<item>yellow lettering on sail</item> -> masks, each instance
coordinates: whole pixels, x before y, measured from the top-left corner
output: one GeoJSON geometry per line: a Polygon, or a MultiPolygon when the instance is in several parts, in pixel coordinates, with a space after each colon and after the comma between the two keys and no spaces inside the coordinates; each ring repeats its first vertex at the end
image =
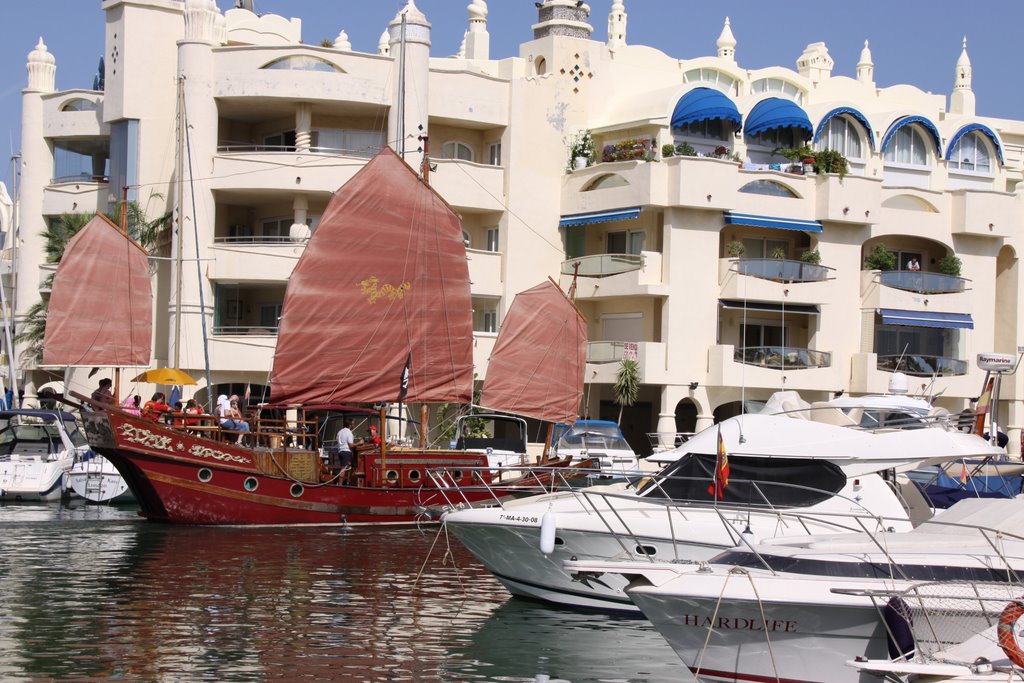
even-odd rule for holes
{"type": "Polygon", "coordinates": [[[371,304],[382,298],[391,301],[395,301],[404,298],[405,292],[411,289],[411,282],[404,282],[397,286],[387,283],[380,285],[379,280],[376,276],[372,276],[359,282],[361,290],[371,304]]]}

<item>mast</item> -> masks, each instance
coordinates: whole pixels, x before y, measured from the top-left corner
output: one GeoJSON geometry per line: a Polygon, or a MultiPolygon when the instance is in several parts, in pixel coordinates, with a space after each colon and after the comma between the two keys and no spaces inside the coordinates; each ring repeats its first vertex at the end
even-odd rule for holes
{"type": "Polygon", "coordinates": [[[176,214],[176,228],[177,232],[175,262],[175,275],[174,358],[173,367],[180,369],[181,323],[182,307],[183,245],[183,221],[182,217],[184,188],[183,177],[184,162],[182,153],[183,141],[183,115],[184,83],[180,77],[177,84],[176,157],[176,177],[177,181],[175,202],[176,214]]]}
{"type": "Polygon", "coordinates": [[[402,12],[401,20],[400,43],[401,48],[399,66],[399,91],[397,125],[396,132],[397,137],[396,144],[396,151],[404,161],[405,151],[405,86],[406,76],[405,72],[406,54],[406,36],[407,18],[405,12],[402,12]]]}
{"type": "MultiPolygon", "coordinates": [[[[12,299],[17,302],[17,294],[18,256],[17,250],[20,224],[20,205],[19,170],[21,155],[12,153],[11,161],[12,169],[13,211],[9,237],[11,246],[11,261],[12,265],[11,280],[12,299]]],[[[10,387],[12,394],[11,405],[6,406],[10,409],[20,407],[19,392],[16,371],[16,351],[11,329],[3,283],[0,281],[0,304],[3,308],[5,335],[7,345],[8,361],[10,376],[10,387]]]]}

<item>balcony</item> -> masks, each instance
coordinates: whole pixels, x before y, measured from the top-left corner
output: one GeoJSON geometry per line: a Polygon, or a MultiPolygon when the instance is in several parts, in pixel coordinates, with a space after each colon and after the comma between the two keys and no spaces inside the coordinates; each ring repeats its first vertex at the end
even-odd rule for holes
{"type": "Polygon", "coordinates": [[[69,213],[95,213],[101,209],[106,210],[110,189],[107,181],[97,182],[90,179],[49,185],[43,189],[42,214],[53,216],[69,213]]]}
{"type": "Polygon", "coordinates": [[[471,287],[472,295],[500,297],[503,293],[503,279],[502,253],[473,249],[466,249],[471,287]]]}
{"type": "Polygon", "coordinates": [[[932,310],[951,313],[971,313],[973,308],[970,298],[970,291],[965,285],[970,280],[934,273],[927,273],[920,271],[861,271],[861,284],[862,308],[885,308],[901,310],[920,311],[932,310]]]}
{"type": "Polygon", "coordinates": [[[644,251],[639,254],[600,254],[575,258],[564,261],[561,267],[560,286],[566,291],[572,283],[575,264],[579,263],[579,275],[576,294],[577,298],[595,300],[623,296],[668,296],[668,288],[663,277],[663,259],[661,253],[644,251]]]}
{"type": "Polygon", "coordinates": [[[812,305],[826,301],[832,288],[834,269],[824,266],[783,259],[727,259],[719,259],[720,298],[726,299],[783,302],[789,304],[812,305]]]}
{"type": "MultiPolygon", "coordinates": [[[[273,364],[273,357],[277,339],[276,335],[256,334],[223,334],[212,336],[209,341],[210,365],[216,368],[218,372],[252,372],[265,373],[273,364]]],[[[188,367],[203,367],[204,361],[201,348],[191,348],[186,344],[183,349],[183,366],[188,367]]],[[[226,332],[229,328],[220,328],[226,332]]]]}
{"type": "Polygon", "coordinates": [[[972,235],[999,238],[1013,237],[1016,218],[1020,213],[1020,199],[1016,194],[986,190],[974,190],[962,189],[951,191],[952,234],[957,235],[972,235]]]}
{"type": "Polygon", "coordinates": [[[291,198],[296,191],[333,193],[366,164],[366,157],[358,154],[343,156],[327,153],[290,151],[290,148],[269,148],[251,145],[240,146],[224,145],[213,158],[210,186],[212,190],[223,190],[260,191],[266,193],[274,193],[291,198]]]}
{"type": "Polygon", "coordinates": [[[305,247],[306,241],[295,242],[282,238],[275,238],[280,241],[264,241],[270,238],[245,238],[252,241],[229,241],[218,239],[210,250],[213,259],[204,265],[208,279],[215,281],[256,282],[276,281],[285,282],[290,276],[305,247]]]}
{"type": "Polygon", "coordinates": [[[842,178],[833,174],[817,175],[817,196],[816,219],[845,223],[870,224],[878,222],[881,202],[881,181],[875,178],[847,175],[842,178]]]}
{"type": "Polygon", "coordinates": [[[617,372],[628,348],[631,355],[635,354],[638,365],[641,383],[650,384],[663,383],[667,381],[666,362],[666,347],[664,343],[650,342],[592,341],[588,343],[587,349],[585,382],[614,384],[617,372]]]}
{"type": "MultiPolygon", "coordinates": [[[[905,356],[898,370],[919,379],[910,383],[910,394],[941,393],[945,399],[955,399],[977,397],[983,374],[980,370],[971,370],[969,363],[956,359],[942,358],[934,356],[918,356],[922,361],[910,360],[911,356],[905,356]],[[928,366],[954,370],[958,372],[943,373],[933,382],[930,373],[918,374],[910,370],[923,370],[928,366]]],[[[881,357],[874,353],[856,353],[851,356],[850,377],[850,393],[855,394],[883,394],[888,392],[889,382],[896,362],[895,358],[885,356],[881,357]]]]}
{"type": "Polygon", "coordinates": [[[742,347],[735,350],[734,360],[740,363],[778,370],[794,370],[814,368],[826,368],[831,366],[831,353],[802,348],[765,346],[759,347],[742,347]]]}
{"type": "Polygon", "coordinates": [[[479,380],[486,377],[489,359],[492,353],[497,337],[497,333],[491,333],[474,331],[473,336],[473,353],[474,373],[479,380]]]}
{"type": "Polygon", "coordinates": [[[917,271],[899,271],[880,271],[879,276],[879,281],[883,286],[923,294],[941,294],[962,292],[966,290],[966,283],[970,281],[960,277],[936,273],[917,271]]]}
{"type": "MultiPolygon", "coordinates": [[[[641,161],[616,161],[596,164],[573,172],[567,176],[563,185],[561,214],[566,215],[612,210],[628,206],[666,206],[668,201],[666,193],[668,172],[667,164],[641,161]],[[621,185],[588,189],[599,178],[610,175],[619,176],[627,182],[621,185]]],[[[731,164],[734,172],[736,164],[731,164]]]]}
{"type": "Polygon", "coordinates": [[[738,349],[728,343],[709,347],[707,384],[711,386],[763,388],[772,390],[785,389],[814,391],[841,386],[845,383],[843,368],[833,365],[831,353],[792,347],[749,347],[738,349]]]}
{"type": "Polygon", "coordinates": [[[430,176],[431,186],[452,206],[469,208],[488,211],[504,211],[504,167],[477,163],[455,159],[431,159],[432,163],[436,164],[437,168],[430,176]]]}
{"type": "Polygon", "coordinates": [[[969,364],[963,360],[939,356],[914,354],[910,355],[877,355],[877,369],[891,373],[898,371],[910,376],[927,377],[938,376],[942,377],[967,375],[969,368],[969,364]]]}

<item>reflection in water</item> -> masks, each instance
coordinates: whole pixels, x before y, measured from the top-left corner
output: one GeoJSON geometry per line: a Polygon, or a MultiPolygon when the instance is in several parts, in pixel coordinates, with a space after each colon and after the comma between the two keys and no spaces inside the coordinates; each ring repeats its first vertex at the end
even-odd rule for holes
{"type": "Polygon", "coordinates": [[[436,531],[320,528],[194,528],[142,522],[131,509],[94,506],[74,508],[43,504],[0,506],[0,615],[0,680],[89,680],[168,681],[205,679],[223,681],[288,680],[667,681],[689,677],[679,661],[648,622],[555,610],[508,598],[503,589],[459,545],[435,538],[436,531]]]}

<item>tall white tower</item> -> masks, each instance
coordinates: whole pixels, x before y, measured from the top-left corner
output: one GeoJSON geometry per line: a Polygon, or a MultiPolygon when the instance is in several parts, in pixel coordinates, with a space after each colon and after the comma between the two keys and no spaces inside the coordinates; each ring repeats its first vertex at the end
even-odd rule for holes
{"type": "Polygon", "coordinates": [[[415,151],[420,146],[417,139],[421,131],[420,125],[425,132],[428,121],[429,67],[431,40],[431,25],[424,14],[417,8],[413,0],[408,0],[406,6],[402,8],[388,26],[390,54],[395,61],[396,70],[400,71],[392,81],[394,87],[389,117],[388,138],[395,150],[415,169],[419,169],[423,155],[415,151]],[[404,81],[404,93],[401,87],[404,81]]]}
{"type": "Polygon", "coordinates": [[[735,50],[737,42],[731,29],[730,17],[726,17],[723,28],[719,37],[716,42],[717,48],[717,54],[719,58],[735,63],[735,50]]]}
{"type": "Polygon", "coordinates": [[[612,5],[608,20],[608,48],[613,51],[618,48],[626,46],[626,38],[627,16],[623,0],[615,0],[612,5]]]}
{"type": "Polygon", "coordinates": [[[950,112],[971,116],[975,115],[976,105],[975,96],[972,89],[972,66],[967,51],[967,40],[965,35],[963,39],[961,54],[956,63],[956,71],[953,91],[950,100],[950,112]]]}
{"type": "Polygon", "coordinates": [[[873,62],[868,40],[865,40],[863,49],[861,51],[859,60],[856,66],[856,77],[858,81],[873,86],[875,85],[873,74],[874,68],[873,62]]]}
{"type": "Polygon", "coordinates": [[[466,59],[489,60],[489,34],[487,30],[487,21],[488,9],[485,0],[473,0],[467,7],[469,18],[469,29],[465,36],[464,45],[464,55],[466,59]]]}

